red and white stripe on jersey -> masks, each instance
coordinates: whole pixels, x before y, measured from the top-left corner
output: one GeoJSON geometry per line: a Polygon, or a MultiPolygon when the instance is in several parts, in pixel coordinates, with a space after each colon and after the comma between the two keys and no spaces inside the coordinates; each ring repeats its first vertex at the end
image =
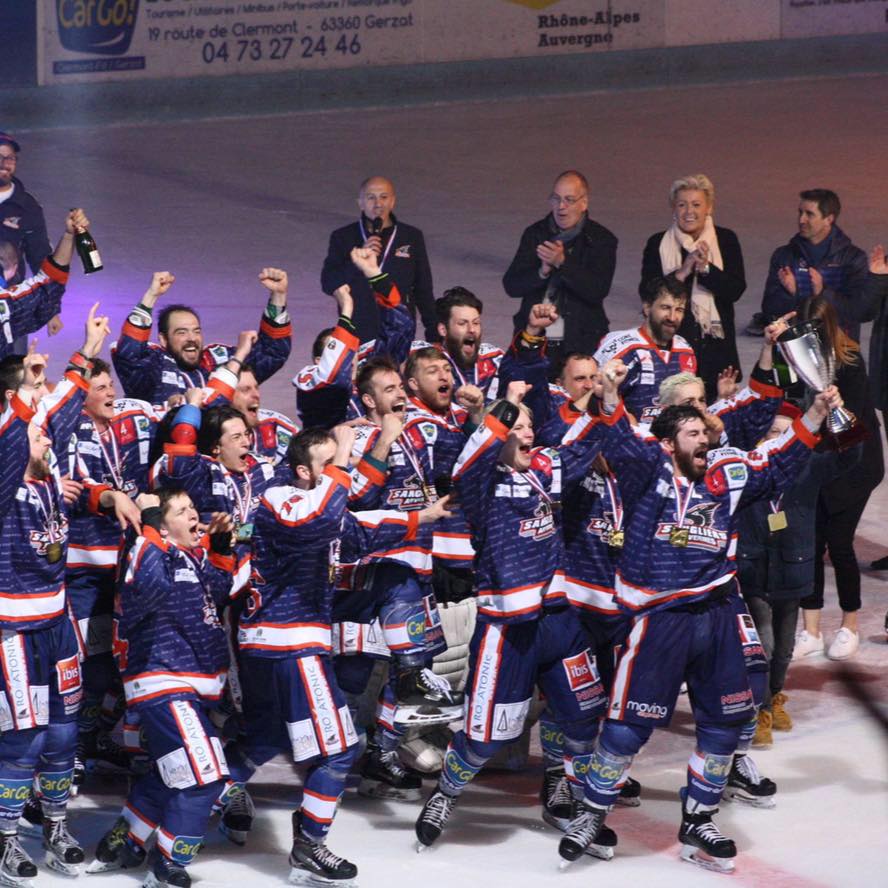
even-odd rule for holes
{"type": "Polygon", "coordinates": [[[59,616],[65,612],[65,587],[63,582],[56,589],[38,593],[0,593],[0,622],[23,622],[40,619],[47,620],[59,616]]]}
{"type": "Polygon", "coordinates": [[[342,752],[354,744],[357,738],[348,708],[344,706],[338,709],[321,660],[318,656],[297,657],[295,661],[305,691],[317,741],[321,754],[327,756],[342,752]]]}
{"type": "Polygon", "coordinates": [[[507,627],[496,624],[488,624],[485,628],[476,659],[472,688],[465,705],[465,729],[467,737],[482,742],[489,742],[491,738],[496,692],[502,660],[502,651],[507,627]]]}
{"type": "Polygon", "coordinates": [[[505,441],[509,433],[509,429],[499,420],[490,413],[485,417],[483,426],[477,430],[468,440],[461,452],[454,467],[453,478],[456,479],[464,473],[485,451],[501,442],[505,441]]]}
{"type": "Polygon", "coordinates": [[[543,598],[543,592],[547,585],[546,583],[535,583],[496,591],[478,589],[478,613],[493,617],[509,617],[534,613],[540,610],[543,598]]]}
{"type": "Polygon", "coordinates": [[[182,693],[193,693],[204,699],[213,700],[220,699],[227,677],[227,670],[214,674],[206,674],[175,672],[158,672],[138,673],[140,674],[124,679],[124,692],[128,704],[135,704],[159,697],[182,693]]]}
{"type": "Polygon", "coordinates": [[[293,528],[309,523],[325,511],[337,485],[344,487],[347,491],[350,487],[350,476],[340,468],[330,465],[324,469],[317,486],[309,491],[284,486],[268,488],[261,500],[273,513],[277,522],[285,527],[293,528]]]}
{"type": "Polygon", "coordinates": [[[553,578],[553,585],[557,583],[566,596],[569,603],[575,607],[603,614],[619,614],[620,610],[614,599],[614,588],[593,584],[562,574],[556,574],[556,578],[553,578]]]}
{"type": "Polygon", "coordinates": [[[474,558],[475,552],[471,542],[471,535],[467,533],[444,532],[436,530],[433,533],[433,556],[440,559],[471,562],[474,558]]]}
{"type": "Polygon", "coordinates": [[[56,386],[52,392],[41,399],[34,420],[44,432],[47,432],[50,420],[61,409],[76,395],[78,387],[88,393],[89,383],[78,373],[70,370],[56,386]]]}
{"type": "Polygon", "coordinates": [[[614,598],[622,605],[631,610],[646,609],[655,605],[660,605],[684,599],[698,597],[708,593],[734,578],[736,571],[732,570],[709,583],[694,587],[689,587],[676,590],[655,590],[635,585],[624,579],[619,568],[616,568],[614,598]]]}
{"type": "Polygon", "coordinates": [[[173,700],[168,704],[178,728],[192,770],[199,785],[207,785],[228,776],[229,770],[219,739],[206,733],[198,713],[193,704],[185,700],[173,700]]]}
{"type": "Polygon", "coordinates": [[[68,569],[80,568],[103,569],[112,569],[116,567],[120,548],[116,546],[92,546],[69,543],[66,564],[68,569]]]}
{"type": "Polygon", "coordinates": [[[317,623],[300,623],[286,624],[261,622],[257,623],[242,623],[238,631],[238,645],[240,650],[277,650],[296,651],[319,648],[328,652],[332,651],[331,629],[328,625],[317,623]]]}
{"type": "Polygon", "coordinates": [[[377,723],[390,730],[395,731],[396,729],[394,720],[397,707],[396,704],[380,698],[378,702],[376,716],[377,723]]]}

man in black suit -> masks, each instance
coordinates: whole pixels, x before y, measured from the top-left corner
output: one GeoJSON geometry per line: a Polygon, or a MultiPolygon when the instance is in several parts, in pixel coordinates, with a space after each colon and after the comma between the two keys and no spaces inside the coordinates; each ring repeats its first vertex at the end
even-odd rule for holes
{"type": "Polygon", "coordinates": [[[508,296],[521,300],[521,306],[514,317],[515,330],[521,330],[526,326],[531,308],[538,303],[555,304],[561,320],[547,330],[551,380],[557,378],[564,357],[573,351],[593,355],[600,340],[610,327],[602,302],[609,292],[616,265],[617,237],[587,216],[589,186],[585,177],[576,170],[568,170],[558,176],[549,199],[551,211],[547,216],[525,229],[515,256],[503,278],[503,284],[508,296]]]}
{"type": "Polygon", "coordinates": [[[377,254],[381,272],[387,273],[394,282],[402,297],[413,313],[419,312],[426,339],[437,340],[434,300],[431,273],[423,235],[419,229],[399,221],[393,213],[396,201],[395,189],[391,181],[383,177],[374,176],[362,182],[357,203],[362,213],[359,220],[332,232],[327,255],[321,274],[321,286],[325,293],[332,294],[340,285],[349,284],[354,302],[353,322],[361,343],[376,338],[378,327],[378,311],[369,282],[356,268],[349,257],[354,247],[369,247],[377,254]]]}

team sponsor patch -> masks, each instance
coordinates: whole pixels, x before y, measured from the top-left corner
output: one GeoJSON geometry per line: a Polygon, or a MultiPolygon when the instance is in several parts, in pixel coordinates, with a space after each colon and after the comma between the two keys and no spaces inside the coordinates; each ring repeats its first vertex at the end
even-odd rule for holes
{"type": "Polygon", "coordinates": [[[226,363],[229,359],[229,353],[227,348],[223,345],[212,345],[208,350],[213,359],[215,364],[217,365],[226,363]]]}
{"type": "Polygon", "coordinates": [[[515,703],[499,704],[494,705],[491,735],[491,740],[508,740],[520,736],[529,710],[531,699],[515,703]]]}
{"type": "Polygon", "coordinates": [[[171,789],[183,789],[196,785],[196,779],[191,769],[186,751],[181,747],[157,759],[157,766],[164,784],[171,789]]]}
{"type": "Polygon", "coordinates": [[[287,729],[291,744],[294,761],[300,761],[320,755],[320,748],[317,742],[313,725],[311,719],[305,719],[297,722],[287,722],[287,729]]]}
{"type": "Polygon", "coordinates": [[[184,582],[197,583],[198,579],[192,568],[177,568],[175,572],[174,579],[175,582],[184,582]]]}
{"type": "Polygon", "coordinates": [[[162,372],[161,380],[163,384],[174,386],[178,388],[182,388],[179,376],[175,371],[167,370],[162,372]]]}
{"type": "Polygon", "coordinates": [[[81,678],[78,655],[74,654],[72,657],[58,661],[56,665],[58,688],[60,694],[66,694],[81,686],[81,678]]]}
{"type": "Polygon", "coordinates": [[[586,650],[572,657],[564,658],[562,663],[571,691],[575,692],[587,687],[600,680],[594,660],[586,650]]]}

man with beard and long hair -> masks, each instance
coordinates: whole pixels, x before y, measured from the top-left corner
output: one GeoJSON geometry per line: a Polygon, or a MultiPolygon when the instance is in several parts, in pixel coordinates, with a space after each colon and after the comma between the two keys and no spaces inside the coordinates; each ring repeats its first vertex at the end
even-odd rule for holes
{"type": "Polygon", "coordinates": [[[155,272],[149,287],[124,324],[120,338],[112,347],[112,360],[126,395],[156,404],[163,404],[173,395],[182,395],[190,388],[205,386],[212,371],[232,360],[250,365],[258,383],[264,382],[282,367],[289,356],[291,345],[291,328],[287,307],[288,278],[285,271],[275,268],[263,268],[258,280],[269,293],[269,299],[262,316],[255,345],[244,360],[235,356],[236,347],[217,344],[205,346],[199,317],[194,309],[184,304],[166,305],[157,318],[159,345],[149,342],[154,307],[159,298],[168,292],[176,278],[168,272],[155,272]]]}
{"type": "Polygon", "coordinates": [[[640,421],[649,421],[655,413],[660,383],[666,378],[680,372],[696,373],[697,361],[691,346],[677,333],[687,309],[688,293],[687,286],[671,275],[651,280],[642,295],[642,309],[645,322],[638,328],[612,332],[603,339],[594,357],[600,367],[612,359],[620,359],[627,368],[621,390],[626,409],[640,421]]]}
{"type": "Polygon", "coordinates": [[[571,823],[558,849],[564,861],[577,860],[591,845],[617,795],[622,777],[654,728],[668,726],[683,681],[687,681],[696,725],[696,748],[689,761],[687,785],[681,792],[683,811],[679,834],[683,859],[723,872],[731,872],[737,847],[711,822],[727,781],[740,733],[755,709],[743,652],[746,646],[760,646],[751,617],[733,606],[737,593],[735,562],[737,509],[762,498],[773,498],[791,484],[805,464],[829,409],[842,402],[837,390],[831,385],[784,435],[748,453],[728,446],[710,451],[706,426],[701,411],[689,406],[671,406],[658,415],[647,437],[633,431],[618,393],[629,370],[617,359],[603,366],[604,403],[601,420],[608,428],[602,451],[616,477],[625,510],[624,544],[615,575],[615,601],[633,620],[620,656],[598,747],[586,774],[587,785],[583,808],[571,823]]]}

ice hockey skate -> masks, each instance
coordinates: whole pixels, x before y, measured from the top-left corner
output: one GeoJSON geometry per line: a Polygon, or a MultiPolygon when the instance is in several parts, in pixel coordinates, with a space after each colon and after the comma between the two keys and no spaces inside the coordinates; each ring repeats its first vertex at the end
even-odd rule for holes
{"type": "Polygon", "coordinates": [[[560,869],[564,869],[585,854],[604,860],[612,859],[614,854],[613,848],[617,845],[616,835],[608,828],[604,827],[604,822],[607,812],[605,808],[593,807],[583,803],[577,807],[576,814],[569,824],[565,836],[560,840],[558,850],[561,858],[560,869]]]}
{"type": "Polygon", "coordinates": [[[747,755],[735,755],[724,794],[725,799],[741,802],[758,808],[774,808],[776,804],[775,796],[777,791],[777,786],[772,780],[761,776],[753,760],[747,755]]]}
{"type": "Polygon", "coordinates": [[[221,813],[218,829],[224,835],[233,843],[239,846],[244,846],[249,836],[255,814],[255,809],[251,797],[245,787],[233,783],[225,791],[214,805],[214,809],[221,813]]]}
{"type": "Polygon", "coordinates": [[[142,888],[191,888],[191,879],[185,868],[177,865],[155,849],[149,856],[149,872],[142,884],[142,888]]]}
{"type": "Polygon", "coordinates": [[[711,818],[719,811],[717,807],[688,803],[685,799],[685,789],[682,790],[683,810],[682,821],[678,836],[682,846],[680,854],[681,859],[715,872],[724,873],[733,873],[737,847],[733,841],[722,834],[711,818]]]}
{"type": "Polygon", "coordinates": [[[128,838],[129,824],[125,818],[119,817],[111,829],[103,836],[98,845],[95,854],[95,858],[86,869],[87,873],[93,874],[123,869],[133,869],[142,866],[145,862],[147,856],[144,850],[128,838]]]}
{"type": "Polygon", "coordinates": [[[446,723],[460,717],[463,703],[463,694],[454,690],[446,679],[436,675],[430,668],[415,667],[407,670],[399,675],[397,685],[397,705],[394,718],[397,723],[412,725],[446,723]]]}
{"type": "Polygon", "coordinates": [[[640,783],[632,778],[627,776],[625,781],[617,797],[615,804],[624,807],[639,807],[641,804],[641,794],[642,788],[640,783]]]}
{"type": "Polygon", "coordinates": [[[85,857],[82,847],[76,839],[69,833],[66,816],[62,815],[58,817],[43,817],[43,843],[46,850],[45,861],[48,867],[69,876],[78,876],[83,869],[85,857]]]}
{"type": "Polygon", "coordinates": [[[15,886],[15,888],[32,888],[33,884],[30,880],[37,875],[37,867],[22,846],[17,832],[0,832],[0,885],[9,886],[15,886]]]}
{"type": "Polygon", "coordinates": [[[317,888],[332,886],[336,888],[353,888],[358,871],[356,865],[332,853],[323,841],[312,841],[301,832],[301,812],[294,812],[292,820],[293,826],[293,843],[289,858],[291,869],[289,876],[289,883],[317,888]]]}
{"type": "Polygon", "coordinates": [[[563,769],[559,767],[552,767],[545,770],[542,785],[540,791],[540,799],[543,807],[542,818],[545,822],[565,833],[574,815],[574,800],[563,769]]]}
{"type": "Polygon", "coordinates": [[[368,745],[368,755],[362,770],[358,793],[364,797],[403,801],[416,801],[421,798],[422,782],[420,775],[408,771],[401,762],[397,750],[383,751],[375,742],[368,745]]]}
{"type": "Polygon", "coordinates": [[[437,787],[426,802],[416,822],[415,828],[418,841],[416,847],[417,852],[421,852],[432,845],[439,837],[451,814],[457,798],[444,792],[437,787]]]}

